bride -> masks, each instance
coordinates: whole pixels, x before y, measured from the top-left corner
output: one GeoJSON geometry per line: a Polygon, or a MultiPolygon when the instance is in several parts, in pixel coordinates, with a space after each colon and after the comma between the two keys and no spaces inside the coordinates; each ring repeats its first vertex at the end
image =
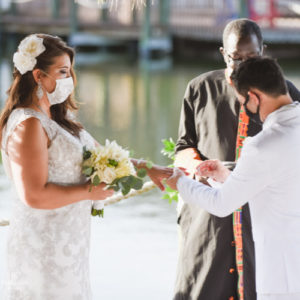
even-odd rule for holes
{"type": "MultiPolygon", "coordinates": [[[[89,184],[81,174],[82,152],[83,146],[93,149],[98,143],[83,129],[82,125],[70,117],[70,112],[77,109],[73,96],[74,84],[76,80],[73,68],[74,51],[58,37],[42,34],[35,34],[27,37],[21,42],[13,58],[14,64],[13,82],[8,92],[8,98],[0,117],[0,137],[3,163],[7,174],[11,179],[17,192],[14,201],[7,247],[7,262],[6,277],[2,290],[5,300],[54,300],[84,300],[91,299],[89,276],[89,253],[91,200],[102,200],[112,195],[114,191],[105,189],[106,185],[103,183],[89,191],[89,184]]],[[[172,174],[172,169],[155,166],[147,170],[149,176],[159,187],[163,188],[161,181],[172,174]]],[[[145,167],[145,162],[131,159],[137,167],[145,167]]]]}

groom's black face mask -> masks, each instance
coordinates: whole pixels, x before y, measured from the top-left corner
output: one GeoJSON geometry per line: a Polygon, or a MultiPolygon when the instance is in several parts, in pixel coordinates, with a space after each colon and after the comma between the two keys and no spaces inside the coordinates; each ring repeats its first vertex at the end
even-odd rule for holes
{"type": "Polygon", "coordinates": [[[244,105],[245,111],[247,115],[251,120],[259,125],[262,125],[262,122],[260,118],[259,111],[259,107],[258,105],[256,113],[251,112],[247,107],[247,103],[248,103],[250,98],[248,94],[247,94],[245,102],[243,105],[244,105]]]}

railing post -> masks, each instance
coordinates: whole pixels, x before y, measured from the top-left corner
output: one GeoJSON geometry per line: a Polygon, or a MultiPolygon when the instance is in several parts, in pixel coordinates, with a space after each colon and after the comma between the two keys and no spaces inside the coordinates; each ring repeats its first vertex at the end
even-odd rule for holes
{"type": "Polygon", "coordinates": [[[144,10],[144,15],[142,27],[142,30],[139,43],[139,50],[141,57],[146,58],[148,58],[150,54],[149,51],[148,46],[147,46],[149,41],[151,37],[151,22],[150,18],[151,12],[151,0],[145,0],[146,4],[144,10]]]}
{"type": "Polygon", "coordinates": [[[52,17],[53,19],[57,19],[59,16],[60,7],[59,0],[52,0],[51,3],[52,17]]]}
{"type": "Polygon", "coordinates": [[[252,0],[239,0],[240,6],[239,17],[242,18],[248,18],[249,16],[249,4],[248,2],[252,0]]]}
{"type": "Polygon", "coordinates": [[[17,4],[13,2],[10,2],[10,6],[9,13],[12,15],[17,15],[18,13],[17,8],[17,4]]]}
{"type": "Polygon", "coordinates": [[[169,24],[170,10],[170,0],[160,0],[159,3],[159,10],[160,24],[164,27],[168,29],[169,24]]]}
{"type": "Polygon", "coordinates": [[[70,12],[70,33],[72,34],[77,32],[78,30],[78,15],[77,17],[78,4],[74,1],[76,0],[69,0],[70,12]]]}
{"type": "Polygon", "coordinates": [[[102,23],[107,23],[109,19],[109,9],[108,4],[102,4],[102,5],[100,13],[100,18],[102,23]]]}

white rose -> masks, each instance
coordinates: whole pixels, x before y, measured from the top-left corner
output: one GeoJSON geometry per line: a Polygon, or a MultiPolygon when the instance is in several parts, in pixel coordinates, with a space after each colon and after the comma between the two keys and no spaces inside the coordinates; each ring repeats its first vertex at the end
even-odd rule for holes
{"type": "Polygon", "coordinates": [[[37,62],[35,58],[28,55],[26,55],[22,53],[16,52],[13,57],[13,61],[15,66],[22,75],[29,71],[33,70],[33,69],[37,62]]]}
{"type": "Polygon", "coordinates": [[[43,44],[43,39],[38,37],[35,35],[31,35],[22,40],[18,48],[21,53],[29,55],[35,58],[36,57],[46,50],[45,46],[43,44]]]}
{"type": "Polygon", "coordinates": [[[103,178],[101,178],[102,181],[108,184],[109,184],[116,178],[116,174],[113,168],[107,167],[107,169],[106,167],[104,171],[103,169],[103,178]]]}

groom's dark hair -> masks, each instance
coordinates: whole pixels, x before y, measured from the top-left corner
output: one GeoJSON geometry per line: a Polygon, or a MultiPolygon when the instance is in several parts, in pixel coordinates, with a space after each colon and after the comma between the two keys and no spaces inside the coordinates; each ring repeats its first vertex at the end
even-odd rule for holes
{"type": "Polygon", "coordinates": [[[254,57],[256,58],[251,58],[243,62],[235,69],[231,75],[231,78],[235,87],[239,94],[245,97],[247,94],[250,88],[256,88],[261,91],[271,96],[276,97],[287,94],[288,91],[286,81],[284,78],[282,70],[278,63],[274,59],[266,57],[254,57]]]}

